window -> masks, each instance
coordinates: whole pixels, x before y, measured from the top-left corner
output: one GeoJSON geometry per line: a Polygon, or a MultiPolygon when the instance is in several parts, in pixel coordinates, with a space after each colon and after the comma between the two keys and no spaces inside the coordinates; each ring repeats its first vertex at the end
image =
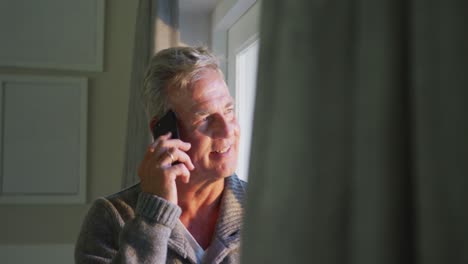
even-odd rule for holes
{"type": "Polygon", "coordinates": [[[212,42],[213,50],[218,56],[227,58],[227,65],[222,64],[223,71],[226,73],[227,81],[230,91],[236,102],[236,112],[241,129],[241,134],[237,174],[242,179],[247,180],[252,129],[252,121],[254,108],[259,42],[258,36],[259,28],[260,7],[261,1],[251,0],[220,0],[214,10],[212,19],[213,23],[212,42]]]}
{"type": "Polygon", "coordinates": [[[253,117],[255,100],[256,88],[257,72],[258,58],[259,42],[257,38],[256,40],[245,48],[239,51],[236,56],[236,112],[241,129],[241,137],[239,149],[239,158],[237,172],[242,179],[247,180],[249,164],[251,139],[253,124],[253,117]]]}

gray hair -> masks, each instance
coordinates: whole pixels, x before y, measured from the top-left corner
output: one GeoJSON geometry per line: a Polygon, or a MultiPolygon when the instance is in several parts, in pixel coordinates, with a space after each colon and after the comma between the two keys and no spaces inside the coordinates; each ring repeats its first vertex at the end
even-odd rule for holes
{"type": "Polygon", "coordinates": [[[168,97],[168,90],[173,89],[178,91],[182,91],[187,88],[190,88],[193,83],[200,79],[201,75],[205,70],[210,69],[216,70],[223,76],[219,66],[219,59],[214,55],[205,47],[174,47],[162,50],[153,56],[146,71],[143,87],[142,98],[146,114],[149,120],[153,118],[160,119],[170,108],[168,97]]]}

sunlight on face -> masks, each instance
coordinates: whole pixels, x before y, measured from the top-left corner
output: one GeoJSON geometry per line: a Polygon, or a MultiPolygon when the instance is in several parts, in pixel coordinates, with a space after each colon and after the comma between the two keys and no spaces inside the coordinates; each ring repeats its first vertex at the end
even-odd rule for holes
{"type": "Polygon", "coordinates": [[[191,178],[206,179],[218,179],[232,175],[236,169],[240,131],[238,123],[235,115],[233,99],[230,94],[227,86],[221,75],[216,70],[206,70],[202,75],[201,79],[195,83],[192,87],[183,92],[176,95],[169,94],[170,100],[179,122],[180,136],[183,141],[190,142],[192,146],[188,153],[196,169],[191,172],[191,178]]]}

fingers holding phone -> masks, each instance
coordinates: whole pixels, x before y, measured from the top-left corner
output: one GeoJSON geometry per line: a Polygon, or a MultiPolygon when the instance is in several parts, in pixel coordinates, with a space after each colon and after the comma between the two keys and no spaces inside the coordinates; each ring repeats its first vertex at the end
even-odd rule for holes
{"type": "Polygon", "coordinates": [[[187,183],[190,178],[190,170],[194,170],[194,166],[192,163],[190,158],[186,152],[191,148],[190,143],[184,142],[179,139],[170,139],[171,135],[169,132],[168,134],[161,136],[152,144],[148,148],[144,158],[139,168],[138,172],[141,182],[142,191],[156,195],[169,201],[177,204],[177,190],[175,181],[179,176],[183,182],[187,183]]]}
{"type": "Polygon", "coordinates": [[[157,142],[156,142],[151,145],[155,147],[150,147],[149,151],[161,156],[160,162],[162,167],[170,167],[182,163],[190,170],[194,169],[194,166],[190,158],[186,152],[191,148],[190,143],[177,139],[165,139],[165,137],[160,137],[157,142]],[[162,153],[163,154],[154,153],[156,152],[162,153]]]}

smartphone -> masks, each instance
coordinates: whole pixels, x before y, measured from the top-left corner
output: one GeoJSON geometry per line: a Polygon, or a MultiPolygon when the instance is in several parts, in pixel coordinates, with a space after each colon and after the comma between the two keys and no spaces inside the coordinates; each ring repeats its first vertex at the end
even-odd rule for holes
{"type": "Polygon", "coordinates": [[[151,129],[152,131],[154,140],[155,140],[162,135],[169,133],[167,132],[171,132],[171,138],[174,139],[179,138],[179,133],[177,125],[177,121],[175,113],[171,110],[169,110],[159,121],[155,123],[151,129]]]}

